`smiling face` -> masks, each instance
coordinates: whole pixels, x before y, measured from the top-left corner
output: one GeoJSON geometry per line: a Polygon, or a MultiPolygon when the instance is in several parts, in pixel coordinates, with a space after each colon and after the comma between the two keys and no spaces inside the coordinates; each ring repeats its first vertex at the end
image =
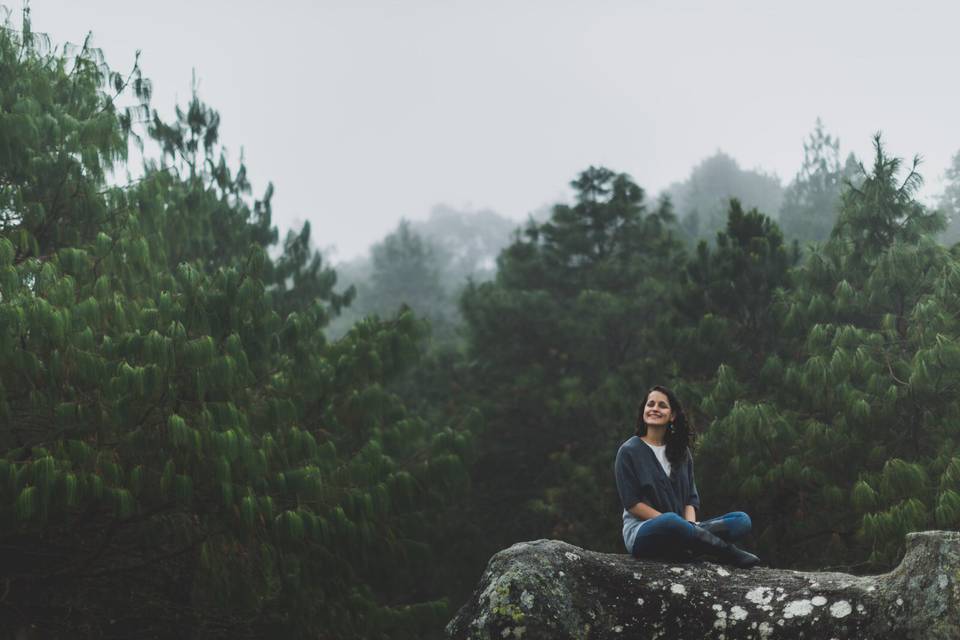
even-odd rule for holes
{"type": "Polygon", "coordinates": [[[644,408],[643,419],[646,425],[651,426],[665,426],[671,422],[673,416],[670,402],[666,394],[654,389],[648,396],[644,408]]]}

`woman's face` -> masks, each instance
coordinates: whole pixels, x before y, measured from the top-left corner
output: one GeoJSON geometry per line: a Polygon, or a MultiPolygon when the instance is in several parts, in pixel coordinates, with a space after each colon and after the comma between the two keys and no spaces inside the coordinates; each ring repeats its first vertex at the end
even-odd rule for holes
{"type": "Polygon", "coordinates": [[[654,390],[648,395],[644,409],[644,423],[651,426],[665,426],[671,422],[672,418],[672,410],[668,398],[664,393],[654,390]]]}

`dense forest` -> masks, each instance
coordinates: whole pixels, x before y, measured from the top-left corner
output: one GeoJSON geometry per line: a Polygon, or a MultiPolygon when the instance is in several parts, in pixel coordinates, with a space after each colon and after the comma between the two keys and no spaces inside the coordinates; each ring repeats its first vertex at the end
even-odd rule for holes
{"type": "Polygon", "coordinates": [[[575,197],[515,230],[495,213],[441,210],[427,224],[403,222],[355,267],[347,287],[316,249],[309,223],[281,239],[271,216],[272,187],[255,197],[243,166],[230,166],[219,138],[220,115],[196,95],[167,122],[151,107],[151,86],[137,64],[118,74],[89,43],[63,50],[32,31],[27,15],[22,29],[0,28],[0,627],[38,637],[182,637],[437,638],[493,553],[517,541],[550,536],[599,551],[623,552],[611,464],[618,445],[631,434],[645,390],[657,382],[675,387],[693,416],[698,480],[706,518],[736,508],[754,516],[752,547],[770,566],[878,572],[896,563],[906,531],[960,527],[960,254],[956,248],[960,195],[960,153],[935,210],[917,200],[918,167],[888,155],[878,134],[870,161],[840,160],[838,143],[819,123],[803,147],[802,168],[787,187],[720,154],[697,165],[688,181],[653,199],[629,175],[594,166],[571,178],[575,197]],[[144,149],[142,166],[132,167],[130,145],[144,149]],[[129,172],[141,177],[121,186],[108,178],[129,172]]]}

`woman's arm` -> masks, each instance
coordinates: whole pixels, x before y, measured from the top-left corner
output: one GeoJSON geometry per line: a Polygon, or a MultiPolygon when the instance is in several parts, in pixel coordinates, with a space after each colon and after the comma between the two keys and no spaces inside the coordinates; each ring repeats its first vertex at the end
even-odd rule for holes
{"type": "Polygon", "coordinates": [[[662,515],[660,512],[643,502],[639,502],[628,509],[629,513],[642,520],[648,520],[656,517],[662,515]]]}
{"type": "Polygon", "coordinates": [[[696,523],[696,511],[693,505],[686,505],[684,508],[684,519],[692,523],[696,523]]]}

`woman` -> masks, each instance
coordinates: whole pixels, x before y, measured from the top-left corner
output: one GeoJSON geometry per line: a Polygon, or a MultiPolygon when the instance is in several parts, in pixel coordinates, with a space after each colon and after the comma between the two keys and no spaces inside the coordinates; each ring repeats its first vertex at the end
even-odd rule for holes
{"type": "Polygon", "coordinates": [[[751,567],[759,562],[758,557],[734,546],[731,542],[747,535],[751,527],[750,517],[744,512],[734,512],[702,522],[696,521],[700,502],[694,479],[692,455],[689,450],[690,428],[682,407],[675,395],[665,387],[655,386],[648,393],[638,418],[636,434],[621,445],[616,456],[615,472],[618,491],[623,507],[623,536],[627,550],[637,557],[677,560],[689,557],[691,553],[705,553],[737,567],[751,567]]]}

